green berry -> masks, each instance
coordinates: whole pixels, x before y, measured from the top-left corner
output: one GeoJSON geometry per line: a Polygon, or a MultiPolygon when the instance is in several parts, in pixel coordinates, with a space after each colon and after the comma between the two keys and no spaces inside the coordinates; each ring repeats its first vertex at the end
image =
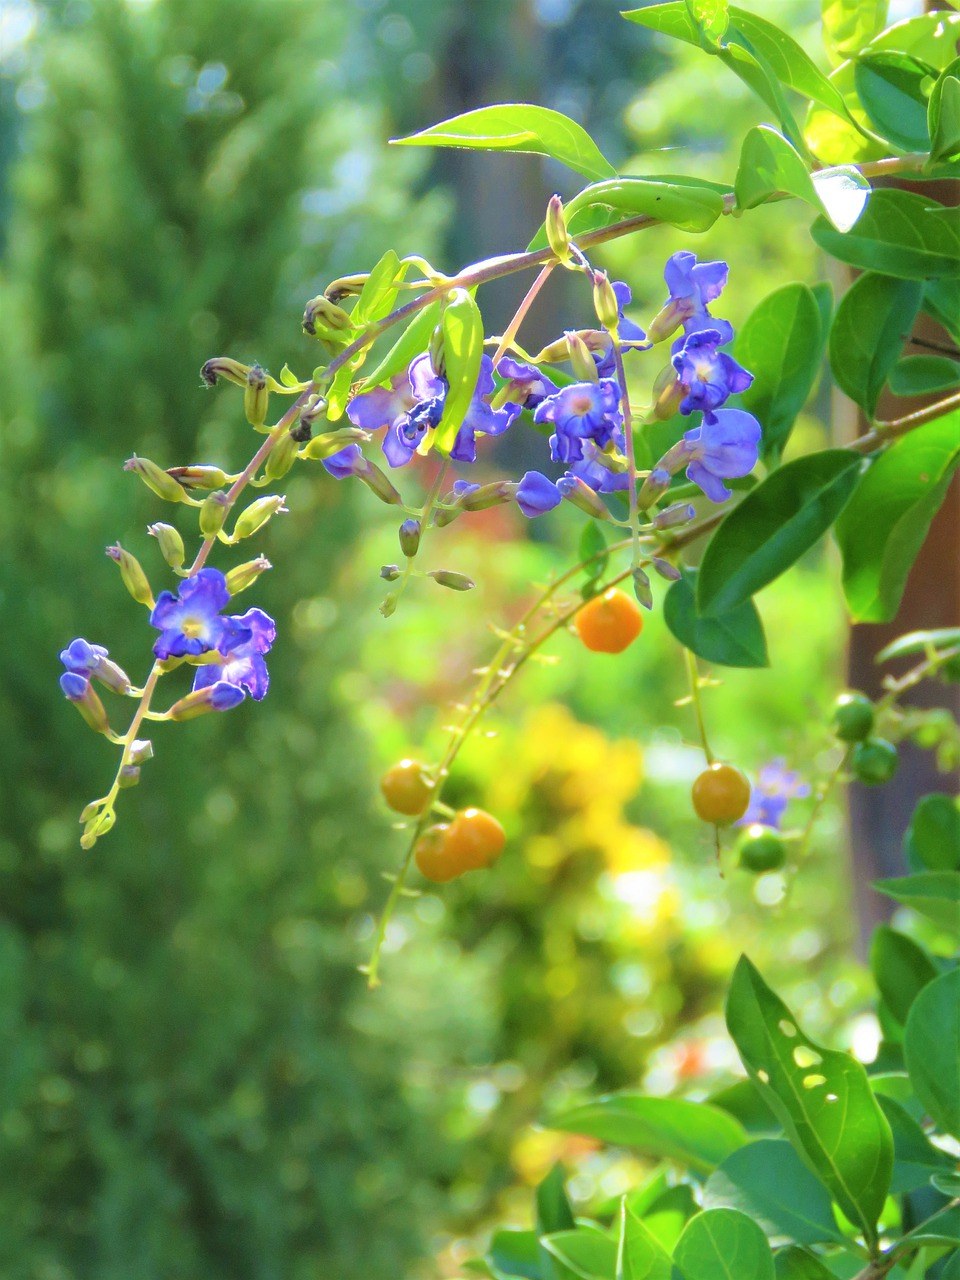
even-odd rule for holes
{"type": "Polygon", "coordinates": [[[776,830],[761,824],[751,824],[742,834],[737,845],[740,867],[759,874],[780,869],[784,865],[786,858],[786,843],[776,830]]]}
{"type": "Polygon", "coordinates": [[[859,742],[867,738],[873,728],[874,720],[874,710],[872,702],[863,694],[856,692],[845,692],[838,697],[834,706],[832,722],[836,736],[844,742],[859,742]]]}
{"type": "Polygon", "coordinates": [[[855,778],[867,785],[880,785],[890,780],[895,774],[898,764],[897,748],[887,740],[880,738],[870,738],[857,744],[852,755],[851,765],[855,778]]]}

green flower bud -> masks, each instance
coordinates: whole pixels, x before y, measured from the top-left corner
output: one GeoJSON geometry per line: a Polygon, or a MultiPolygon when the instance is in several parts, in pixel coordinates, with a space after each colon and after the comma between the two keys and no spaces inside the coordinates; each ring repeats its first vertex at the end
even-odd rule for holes
{"type": "Polygon", "coordinates": [[[303,331],[310,336],[328,336],[332,333],[341,333],[354,327],[350,315],[327,297],[321,294],[308,302],[305,309],[302,323],[303,331]]]}
{"type": "Polygon", "coordinates": [[[558,485],[563,498],[596,519],[609,520],[610,514],[607,508],[595,490],[585,483],[582,479],[568,475],[563,477],[558,485]]]}
{"type": "Polygon", "coordinates": [[[329,284],[324,290],[324,296],[333,303],[337,303],[344,297],[359,295],[369,277],[369,273],[359,273],[349,276],[340,277],[329,284]]]}
{"type": "Polygon", "coordinates": [[[80,841],[81,848],[88,850],[93,847],[98,838],[108,833],[116,822],[116,814],[112,807],[99,809],[86,823],[80,841]]]}
{"type": "Polygon", "coordinates": [[[619,323],[619,304],[606,272],[595,271],[592,278],[593,288],[593,303],[596,314],[602,326],[612,334],[616,333],[619,323]]]}
{"type": "Polygon", "coordinates": [[[267,478],[274,480],[281,478],[290,470],[297,458],[300,444],[291,431],[287,431],[273,448],[266,460],[264,466],[264,472],[267,478]]]}
{"type": "Polygon", "coordinates": [[[398,594],[394,592],[388,594],[383,600],[379,607],[379,611],[384,618],[389,618],[396,611],[398,600],[398,594]]]}
{"type": "Polygon", "coordinates": [[[483,485],[478,489],[464,494],[460,500],[460,504],[465,511],[475,512],[513,501],[519,485],[515,482],[505,481],[497,481],[483,485]]]}
{"type": "Polygon", "coordinates": [[[266,524],[275,514],[285,513],[287,509],[284,505],[285,497],[277,495],[269,495],[257,499],[246,508],[238,517],[229,541],[234,542],[250,537],[266,524]]]}
{"type": "Polygon", "coordinates": [[[569,346],[566,336],[553,342],[542,348],[536,355],[531,358],[531,363],[537,365],[541,363],[557,363],[567,359],[569,355],[569,346]]]}
{"type": "Polygon", "coordinates": [[[832,720],[834,732],[840,740],[849,743],[862,741],[872,732],[875,717],[873,704],[866,696],[858,692],[845,692],[838,697],[834,705],[832,720]]]}
{"type": "Polygon", "coordinates": [[[357,473],[360,479],[384,502],[391,505],[403,505],[403,500],[401,494],[393,485],[385,473],[373,463],[367,461],[366,469],[357,473]]]}
{"type": "Polygon", "coordinates": [[[653,526],[658,529],[666,529],[687,523],[696,516],[695,507],[689,503],[679,502],[670,505],[657,513],[652,520],[653,526]]]}
{"type": "Polygon", "coordinates": [[[199,511],[199,526],[204,539],[214,539],[222,530],[228,513],[232,505],[225,493],[219,491],[210,494],[204,501],[199,511]]]}
{"type": "Polygon", "coordinates": [[[151,460],[134,455],[124,463],[123,469],[138,475],[145,484],[159,497],[169,502],[183,502],[185,495],[182,486],[169,474],[151,460]]]}
{"type": "Polygon", "coordinates": [[[659,557],[652,557],[651,564],[655,571],[664,579],[672,582],[680,580],[682,575],[679,569],[671,562],[659,557]]]}
{"type": "Polygon", "coordinates": [[[256,428],[262,428],[265,422],[269,405],[269,392],[267,384],[267,375],[259,364],[254,364],[248,372],[244,394],[244,411],[248,421],[256,428]]]}
{"type": "Polygon", "coordinates": [[[380,573],[380,577],[387,581],[396,581],[400,576],[400,570],[398,565],[394,564],[390,564],[381,566],[380,573]]]}
{"type": "Polygon", "coordinates": [[[235,596],[254,584],[263,573],[273,567],[265,557],[261,556],[237,566],[226,573],[226,585],[231,596],[235,596]]]}
{"type": "Polygon", "coordinates": [[[193,465],[193,466],[170,468],[167,474],[175,478],[182,487],[188,490],[212,490],[224,487],[228,482],[230,478],[221,468],[204,465],[193,465]]]}
{"type": "Polygon", "coordinates": [[[134,600],[152,609],[155,603],[153,593],[144,571],[138,560],[130,553],[117,544],[106,549],[106,554],[118,564],[123,583],[134,600]]]}
{"type": "Polygon", "coordinates": [[[632,570],[632,577],[635,597],[642,606],[648,610],[653,608],[653,596],[649,577],[639,565],[632,570]]]}
{"type": "Polygon", "coordinates": [[[559,195],[555,194],[549,200],[546,213],[545,224],[546,237],[550,248],[561,264],[568,265],[571,256],[570,243],[562,201],[559,195]]]}
{"type": "Polygon", "coordinates": [[[137,739],[130,745],[127,758],[130,764],[138,765],[152,758],[154,754],[152,741],[137,739]]]}
{"type": "Polygon", "coordinates": [[[299,455],[302,459],[311,460],[322,459],[338,452],[346,446],[353,443],[364,443],[370,440],[369,433],[355,427],[349,427],[323,433],[314,437],[301,449],[299,455]]]}
{"type": "Polygon", "coordinates": [[[458,572],[444,569],[430,571],[427,575],[440,585],[446,588],[457,591],[467,591],[473,589],[476,585],[474,581],[466,575],[458,572]]]}
{"type": "Polygon", "coordinates": [[[681,303],[672,299],[659,311],[650,325],[647,332],[647,338],[650,343],[657,344],[671,337],[683,322],[685,312],[681,303]]]}
{"type": "Polygon", "coordinates": [[[571,331],[565,334],[567,349],[567,357],[570,361],[574,373],[579,381],[597,383],[599,379],[596,365],[582,336],[578,333],[571,331]]]}
{"type": "Polygon", "coordinates": [[[122,789],[129,789],[139,784],[140,780],[141,771],[139,766],[132,764],[125,764],[120,770],[118,776],[118,786],[122,789]]]}
{"type": "Polygon", "coordinates": [[[245,388],[250,367],[228,357],[217,357],[209,360],[202,367],[200,373],[201,378],[204,384],[209,387],[215,386],[220,378],[245,388]]]}
{"type": "Polygon", "coordinates": [[[410,558],[415,557],[419,548],[421,533],[421,524],[419,520],[411,518],[404,521],[400,526],[398,532],[398,537],[401,550],[405,557],[410,558]]]}
{"type": "Polygon", "coordinates": [[[667,421],[677,413],[684,394],[684,390],[672,366],[667,366],[661,372],[655,381],[653,389],[653,401],[651,414],[654,419],[660,421],[667,421]]]}
{"type": "Polygon", "coordinates": [[[156,538],[163,557],[167,564],[176,571],[183,567],[185,559],[185,548],[183,540],[179,533],[173,526],[162,523],[156,523],[148,526],[147,530],[150,535],[156,538]]]}
{"type": "Polygon", "coordinates": [[[300,412],[299,419],[297,426],[291,429],[290,435],[301,444],[310,440],[317,422],[325,417],[328,405],[327,400],[318,394],[313,394],[307,400],[300,412]]]}

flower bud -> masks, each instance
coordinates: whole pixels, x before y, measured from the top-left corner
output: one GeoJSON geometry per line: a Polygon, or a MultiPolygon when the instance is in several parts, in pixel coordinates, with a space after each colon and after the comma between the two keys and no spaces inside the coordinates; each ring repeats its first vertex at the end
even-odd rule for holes
{"type": "Polygon", "coordinates": [[[685,392],[672,366],[667,366],[660,373],[654,383],[651,416],[656,420],[667,421],[677,413],[685,392]]]}
{"type": "Polygon", "coordinates": [[[394,564],[389,564],[381,566],[380,573],[380,577],[387,581],[396,581],[400,576],[400,570],[398,565],[394,564]]]}
{"type": "Polygon", "coordinates": [[[235,567],[226,573],[226,583],[227,589],[231,596],[235,596],[255,583],[261,575],[273,566],[266,558],[261,556],[235,567]]]}
{"type": "Polygon", "coordinates": [[[565,475],[557,481],[557,487],[563,498],[595,518],[600,519],[610,519],[610,513],[598,494],[580,478],[569,475],[565,475]]]}
{"type": "Polygon", "coordinates": [[[696,511],[695,507],[688,503],[679,502],[670,505],[656,514],[651,522],[656,529],[668,529],[685,523],[694,518],[696,511]]]}
{"type": "Polygon", "coordinates": [[[193,691],[174,703],[168,713],[169,718],[176,721],[186,721],[214,711],[223,711],[231,709],[243,701],[245,695],[242,688],[224,681],[219,681],[214,684],[193,691]]]}
{"type": "Polygon", "coordinates": [[[651,564],[655,571],[663,578],[672,582],[680,580],[682,575],[679,569],[671,562],[659,557],[655,557],[651,559],[651,564]]]}
{"type": "Polygon", "coordinates": [[[351,276],[340,277],[327,285],[323,292],[324,296],[333,303],[337,303],[344,297],[359,295],[369,277],[369,273],[359,273],[351,276]]]}
{"type": "Polygon", "coordinates": [[[647,339],[652,344],[656,344],[668,339],[673,335],[683,322],[687,310],[679,300],[671,299],[657,314],[647,330],[647,339]]]}
{"type": "Polygon", "coordinates": [[[421,533],[421,524],[419,520],[411,518],[402,522],[398,531],[398,537],[402,554],[408,558],[415,557],[419,548],[421,533]]]}
{"type": "Polygon", "coordinates": [[[606,272],[595,271],[592,278],[593,288],[593,301],[595,312],[602,326],[610,333],[616,333],[619,322],[619,304],[606,272]]]}
{"type": "Polygon", "coordinates": [[[474,581],[466,575],[458,572],[444,569],[430,571],[427,575],[432,578],[440,585],[446,588],[457,591],[467,591],[473,589],[476,585],[474,581]]]}
{"type": "Polygon", "coordinates": [[[549,200],[546,213],[545,224],[546,237],[550,248],[560,263],[566,265],[570,259],[570,239],[568,234],[562,200],[559,195],[555,194],[549,200]]]}
{"type": "Polygon", "coordinates": [[[124,463],[123,470],[137,474],[146,485],[159,497],[169,502],[183,502],[185,494],[182,486],[170,475],[151,460],[134,455],[124,463]]]}
{"type": "Polygon", "coordinates": [[[267,375],[259,364],[254,364],[248,372],[244,394],[244,411],[248,421],[256,428],[262,427],[265,422],[269,405],[269,391],[267,385],[267,375]]]}
{"type": "Polygon", "coordinates": [[[655,503],[669,487],[672,479],[670,472],[661,466],[651,472],[642,485],[638,497],[638,504],[641,510],[645,510],[655,503]]]}
{"type": "Polygon", "coordinates": [[[302,326],[304,332],[310,336],[320,336],[353,328],[350,314],[322,294],[308,301],[304,312],[302,326]]]}
{"type": "Polygon", "coordinates": [[[235,542],[251,536],[261,528],[276,514],[286,512],[283,495],[269,495],[257,499],[240,514],[236,521],[230,541],[235,542]]]}
{"type": "Polygon", "coordinates": [[[119,771],[117,780],[119,788],[124,789],[128,789],[139,784],[141,771],[139,766],[131,764],[125,764],[119,771]]]}
{"type": "Polygon", "coordinates": [[[322,433],[310,440],[300,451],[299,457],[309,460],[316,460],[329,457],[351,444],[367,442],[370,438],[369,433],[359,428],[350,427],[322,433]]]}
{"type": "Polygon", "coordinates": [[[153,758],[154,753],[152,741],[148,740],[135,739],[131,745],[127,754],[128,762],[134,765],[139,765],[148,760],[153,758]]]}
{"type": "Polygon", "coordinates": [[[297,458],[300,444],[291,431],[286,431],[268,455],[264,465],[264,472],[267,478],[273,480],[279,479],[290,470],[297,458]]]}
{"type": "Polygon", "coordinates": [[[325,417],[328,405],[327,399],[317,394],[313,394],[307,400],[300,412],[298,425],[289,432],[293,438],[302,443],[310,440],[315,426],[318,421],[325,417]]]}
{"type": "Polygon", "coordinates": [[[399,597],[395,591],[385,596],[379,607],[379,611],[384,618],[389,618],[396,610],[399,597]]]}
{"type": "Polygon", "coordinates": [[[391,505],[402,505],[403,501],[401,494],[393,485],[385,473],[374,464],[368,461],[365,469],[358,473],[360,479],[384,502],[391,505]]]}
{"type": "Polygon", "coordinates": [[[536,366],[542,363],[557,363],[567,359],[569,355],[569,346],[566,336],[545,346],[535,355],[529,361],[536,366]]]}
{"type": "Polygon", "coordinates": [[[123,582],[128,591],[135,601],[153,609],[155,602],[153,593],[145,573],[137,558],[117,544],[106,549],[106,554],[118,564],[123,582]]]}
{"type": "Polygon", "coordinates": [[[591,355],[589,349],[580,334],[570,331],[565,336],[567,347],[567,357],[570,361],[574,373],[578,380],[588,382],[599,382],[599,377],[596,364],[591,355]]]}
{"type": "Polygon", "coordinates": [[[445,375],[444,337],[442,326],[438,324],[432,332],[428,350],[432,367],[438,377],[442,379],[445,375]]]}
{"type": "Polygon", "coordinates": [[[250,367],[228,357],[218,357],[208,360],[202,367],[200,373],[201,378],[204,384],[209,387],[215,386],[220,378],[224,379],[242,387],[246,386],[247,378],[250,367]]]}
{"type": "Polygon", "coordinates": [[[99,837],[108,833],[112,828],[116,820],[115,810],[111,807],[99,809],[86,823],[80,841],[81,848],[87,850],[93,847],[99,837]]]}
{"type": "Polygon", "coordinates": [[[155,523],[147,527],[148,533],[157,539],[163,558],[170,567],[177,571],[183,566],[185,559],[185,546],[181,535],[173,526],[162,523],[155,523]]]}
{"type": "Polygon", "coordinates": [[[464,494],[458,501],[465,511],[474,512],[486,509],[509,502],[514,500],[518,486],[517,482],[505,481],[497,481],[482,485],[476,489],[464,494]]]}
{"type": "Polygon", "coordinates": [[[210,494],[204,501],[199,511],[199,526],[204,539],[211,539],[217,537],[224,525],[228,513],[232,505],[225,493],[219,491],[210,494]]]}
{"type": "Polygon", "coordinates": [[[222,488],[227,484],[229,477],[221,468],[205,465],[193,465],[193,466],[170,468],[167,473],[178,481],[181,486],[188,490],[212,490],[222,488]]]}
{"type": "Polygon", "coordinates": [[[88,725],[98,733],[109,733],[110,728],[106,711],[100,698],[88,677],[74,672],[65,672],[60,678],[60,686],[63,693],[76,707],[88,725]]]}
{"type": "Polygon", "coordinates": [[[640,604],[647,609],[653,609],[653,597],[649,577],[639,565],[632,570],[632,576],[635,596],[640,604]]]}

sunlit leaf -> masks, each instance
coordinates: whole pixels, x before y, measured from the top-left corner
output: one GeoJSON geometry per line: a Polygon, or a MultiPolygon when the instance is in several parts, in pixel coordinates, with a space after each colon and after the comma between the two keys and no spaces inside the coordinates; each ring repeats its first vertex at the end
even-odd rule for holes
{"type": "Polygon", "coordinates": [[[710,1177],[705,1188],[704,1202],[707,1207],[723,1206],[740,1210],[754,1220],[768,1236],[789,1238],[799,1243],[817,1243],[845,1240],[835,1220],[828,1191],[785,1140],[766,1139],[749,1143],[731,1155],[710,1177]]]}
{"type": "Polygon", "coordinates": [[[842,234],[825,219],[816,219],[811,231],[813,238],[820,247],[841,261],[865,270],[874,270],[895,277],[920,280],[940,275],[953,276],[960,274],[960,209],[948,209],[928,197],[901,190],[883,189],[874,191],[863,213],[851,230],[842,234]]]}
{"type": "Polygon", "coordinates": [[[743,1213],[727,1208],[710,1208],[692,1218],[679,1240],[674,1255],[674,1261],[684,1280],[767,1280],[775,1280],[773,1255],[762,1229],[743,1213]]]}
{"type": "Polygon", "coordinates": [[[811,205],[826,216],[838,231],[846,232],[858,221],[870,194],[870,185],[855,168],[848,166],[811,173],[802,157],[786,138],[770,126],[763,125],[749,130],[742,145],[735,187],[739,208],[752,209],[775,193],[781,192],[793,195],[811,205]]]}
{"type": "Polygon", "coordinates": [[[960,969],[954,969],[926,985],[913,1002],[906,1024],[904,1038],[904,1051],[908,1072],[918,1098],[940,1130],[960,1139],[960,975],[960,969]]]}
{"type": "Polygon", "coordinates": [[[458,432],[468,412],[478,382],[483,352],[484,333],[482,316],[476,303],[470,293],[463,289],[453,289],[441,314],[444,358],[444,375],[448,385],[441,419],[436,430],[436,448],[446,455],[453,446],[458,432]]]}

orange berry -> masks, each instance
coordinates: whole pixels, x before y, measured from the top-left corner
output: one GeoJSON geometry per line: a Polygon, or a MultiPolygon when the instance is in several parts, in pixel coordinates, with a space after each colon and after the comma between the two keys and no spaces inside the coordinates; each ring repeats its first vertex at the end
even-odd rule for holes
{"type": "Polygon", "coordinates": [[[448,830],[447,824],[437,824],[428,828],[415,844],[414,859],[418,869],[425,878],[436,883],[445,883],[460,875],[465,868],[459,866],[446,849],[445,840],[448,830]]]}
{"type": "Polygon", "coordinates": [[[697,815],[704,821],[720,826],[729,825],[743,816],[747,809],[751,792],[750,783],[740,770],[728,764],[713,763],[696,778],[692,787],[692,802],[697,815]]]}
{"type": "Polygon", "coordinates": [[[588,601],[575,615],[574,626],[583,644],[591,651],[614,654],[622,652],[640,635],[644,623],[639,605],[623,591],[612,588],[588,601]]]}
{"type": "Polygon", "coordinates": [[[380,781],[380,786],[385,799],[390,808],[404,815],[413,816],[422,813],[432,794],[433,788],[424,775],[423,766],[418,762],[408,758],[400,761],[385,772],[380,781]]]}
{"type": "Polygon", "coordinates": [[[501,854],[506,840],[504,829],[497,819],[485,811],[475,808],[467,808],[456,813],[444,836],[445,851],[462,870],[472,870],[491,866],[501,854]]]}

